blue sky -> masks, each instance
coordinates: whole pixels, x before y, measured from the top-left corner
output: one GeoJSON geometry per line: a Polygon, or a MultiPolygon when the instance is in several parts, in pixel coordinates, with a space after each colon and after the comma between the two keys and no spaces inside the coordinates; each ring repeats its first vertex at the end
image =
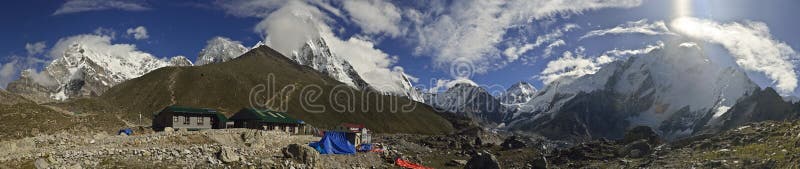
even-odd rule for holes
{"type": "MultiPolygon", "coordinates": [[[[0,7],[2,22],[0,48],[0,63],[6,64],[20,59],[37,58],[41,63],[15,66],[15,72],[25,68],[41,68],[55,56],[48,56],[48,52],[60,39],[81,34],[91,34],[100,28],[114,31],[113,44],[134,44],[138,50],[163,58],[183,55],[194,61],[209,39],[218,36],[228,37],[249,47],[262,40],[274,45],[291,41],[277,35],[291,36],[309,32],[302,30],[284,33],[280,26],[301,27],[311,25],[315,34],[340,44],[335,51],[338,55],[363,52],[364,56],[346,56],[359,68],[369,71],[376,69],[378,75],[396,73],[396,67],[402,67],[403,72],[419,79],[415,85],[425,88],[434,88],[459,79],[468,79],[482,85],[498,85],[506,87],[520,81],[527,81],[540,88],[546,85],[543,76],[570,78],[574,70],[592,70],[603,66],[598,57],[613,50],[639,50],[669,38],[680,37],[703,43],[707,54],[732,60],[731,66],[739,66],[750,74],[752,79],[762,86],[780,86],[790,93],[796,93],[796,63],[797,54],[792,51],[800,47],[800,23],[794,22],[800,2],[791,0],[757,1],[735,0],[697,0],[682,6],[676,1],[636,0],[618,0],[603,2],[550,0],[546,1],[497,2],[483,1],[339,1],[317,0],[285,2],[236,0],[224,1],[182,1],[114,0],[128,5],[117,6],[90,0],[57,1],[33,0],[11,2],[0,7]],[[791,51],[779,48],[777,53],[737,53],[742,47],[732,43],[740,41],[735,35],[749,32],[767,42],[786,45],[791,51]],[[709,27],[728,36],[707,36],[702,33],[687,32],[695,29],[677,29],[672,21],[680,17],[693,17],[687,22],[709,27]],[[547,64],[563,58],[565,51],[580,56],[577,60],[591,61],[593,65],[565,65],[560,69],[547,64]],[[735,64],[753,62],[764,57],[790,66],[766,68],[740,66],[735,64]],[[651,29],[635,29],[582,38],[590,32],[608,31],[615,27],[632,28],[638,26],[651,29]],[[146,28],[148,39],[137,39],[125,30],[140,26],[146,28]],[[470,73],[465,77],[453,75],[452,70],[460,63],[466,63],[470,73]],[[511,57],[509,48],[518,49],[535,43],[537,39],[544,39],[542,43],[511,57]],[[43,42],[42,52],[31,53],[25,45],[43,42]],[[279,15],[282,10],[294,11],[295,15],[306,12],[310,15],[289,16],[279,15]],[[541,73],[549,67],[560,71],[550,74],[541,73]],[[689,14],[678,14],[678,9],[690,9],[689,14]],[[544,55],[552,43],[551,55],[544,55]],[[543,37],[561,31],[559,36],[543,37]],[[662,30],[659,23],[667,28],[662,30]]],[[[773,51],[773,49],[752,49],[762,51],[773,51]]]]}

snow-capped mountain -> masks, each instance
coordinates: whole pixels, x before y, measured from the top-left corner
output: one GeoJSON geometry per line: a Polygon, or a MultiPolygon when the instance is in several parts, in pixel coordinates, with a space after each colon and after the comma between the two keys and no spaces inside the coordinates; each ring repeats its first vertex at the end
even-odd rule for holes
{"type": "MultiPolygon", "coordinates": [[[[404,91],[400,92],[396,92],[395,96],[396,95],[400,95],[405,96],[410,99],[419,102],[424,102],[424,93],[419,88],[415,88],[411,82],[410,78],[405,73],[401,73],[401,76],[402,80],[400,81],[402,88],[404,91]]],[[[388,93],[391,94],[393,93],[388,93]]]]}
{"type": "Polygon", "coordinates": [[[192,66],[194,65],[189,59],[184,56],[176,56],[169,59],[169,65],[174,66],[192,66]]]}
{"type": "Polygon", "coordinates": [[[241,44],[241,42],[236,41],[223,37],[215,37],[207,41],[206,47],[200,51],[199,55],[195,64],[198,65],[202,65],[214,63],[219,63],[227,61],[238,57],[250,50],[241,44]]]}
{"type": "Polygon", "coordinates": [[[179,64],[178,66],[184,66],[191,63],[185,57],[179,56],[162,60],[143,52],[120,53],[112,51],[99,50],[76,43],[69,46],[60,57],[55,59],[44,69],[42,73],[34,75],[31,71],[27,71],[23,72],[19,80],[13,82],[8,85],[8,90],[39,102],[60,101],[72,98],[91,96],[97,96],[103,93],[109,88],[126,80],[138,77],[158,68],[179,64]]]}
{"type": "Polygon", "coordinates": [[[518,82],[510,87],[503,93],[498,97],[498,101],[499,99],[503,104],[508,105],[513,105],[518,104],[525,103],[531,100],[535,95],[537,91],[535,87],[530,84],[526,82],[518,82]]]}
{"type": "Polygon", "coordinates": [[[687,136],[702,129],[715,119],[723,115],[742,98],[752,94],[760,89],[742,71],[713,62],[696,46],[681,46],[677,44],[667,44],[663,48],[654,50],[649,53],[610,63],[602,67],[598,72],[573,79],[560,79],[547,86],[509,118],[508,128],[512,130],[530,131],[556,138],[597,137],[620,138],[623,132],[632,127],[642,125],[651,127],[667,138],[678,138],[687,136]]]}
{"type": "Polygon", "coordinates": [[[507,112],[507,108],[498,100],[483,88],[469,83],[458,83],[441,93],[429,94],[424,94],[424,99],[425,103],[441,111],[451,112],[485,122],[501,123],[505,118],[505,112],[507,112]]]}
{"type": "Polygon", "coordinates": [[[369,89],[369,84],[367,84],[355,70],[349,62],[340,57],[334,55],[323,38],[310,39],[305,45],[298,50],[293,52],[292,56],[288,56],[299,64],[308,66],[326,75],[357,89],[369,89]]]}

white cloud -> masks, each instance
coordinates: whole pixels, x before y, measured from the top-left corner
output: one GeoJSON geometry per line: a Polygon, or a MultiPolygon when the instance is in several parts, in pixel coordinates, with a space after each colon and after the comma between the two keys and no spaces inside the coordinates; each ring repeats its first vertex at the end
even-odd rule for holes
{"type": "Polygon", "coordinates": [[[684,47],[689,48],[694,47],[698,47],[698,44],[693,42],[686,42],[679,44],[680,47],[684,47]]]}
{"type": "Polygon", "coordinates": [[[594,58],[588,58],[584,56],[582,48],[578,48],[575,53],[568,51],[564,52],[562,57],[556,60],[550,61],[538,77],[545,84],[549,84],[557,80],[565,78],[574,79],[589,74],[594,74],[600,69],[602,65],[613,62],[616,59],[605,55],[594,58]]]}
{"type": "Polygon", "coordinates": [[[18,61],[14,60],[12,61],[4,64],[0,66],[0,83],[4,88],[9,82],[13,81],[17,72],[17,67],[16,65],[18,61]]]}
{"type": "Polygon", "coordinates": [[[787,44],[774,39],[770,33],[768,26],[765,23],[759,22],[746,21],[742,23],[735,22],[727,23],[718,23],[713,21],[695,18],[686,17],[676,19],[671,22],[671,26],[679,33],[694,38],[705,40],[712,43],[716,43],[721,45],[728,50],[735,59],[737,64],[745,70],[764,74],[770,79],[780,93],[785,95],[791,93],[796,89],[798,81],[794,68],[795,67],[793,61],[798,58],[796,52],[787,44]]]}
{"type": "Polygon", "coordinates": [[[553,48],[564,45],[566,44],[564,40],[560,39],[565,33],[573,30],[579,28],[579,26],[575,24],[565,24],[565,25],[546,34],[537,36],[536,40],[532,43],[528,43],[518,47],[513,46],[508,48],[503,53],[509,58],[508,61],[511,62],[517,59],[521,55],[527,52],[545,44],[546,42],[551,44],[547,45],[543,55],[546,57],[551,55],[553,48]]]}
{"type": "Polygon", "coordinates": [[[399,9],[389,2],[385,2],[382,0],[356,0],[354,1],[343,1],[343,7],[349,14],[352,18],[353,21],[361,27],[364,33],[371,34],[385,33],[390,36],[395,37],[403,33],[400,25],[401,17],[401,13],[399,9]]]}
{"type": "Polygon", "coordinates": [[[43,53],[46,47],[46,45],[44,41],[40,41],[42,42],[37,42],[32,44],[30,43],[26,43],[25,48],[27,52],[28,55],[30,56],[43,53]]]}
{"type": "Polygon", "coordinates": [[[566,45],[565,41],[560,39],[558,40],[553,42],[546,46],[544,51],[543,52],[543,56],[550,56],[552,53],[554,48],[561,46],[566,45]]]}
{"type": "Polygon", "coordinates": [[[126,29],[128,30],[126,31],[128,35],[132,35],[136,40],[148,39],[149,37],[147,29],[143,26],[138,26],[138,27],[126,29]]]}
{"type": "Polygon", "coordinates": [[[228,14],[240,17],[265,17],[275,10],[285,5],[289,1],[275,0],[217,0],[213,3],[217,6],[219,6],[228,14]]]}
{"type": "Polygon", "coordinates": [[[244,1],[236,1],[236,3],[248,5],[255,5],[259,8],[251,6],[247,7],[228,5],[223,9],[230,10],[243,10],[249,12],[237,11],[229,11],[227,12],[238,16],[257,17],[264,18],[254,27],[255,31],[265,36],[266,44],[276,50],[287,56],[291,56],[293,51],[299,49],[307,42],[312,39],[322,37],[330,47],[332,52],[337,56],[347,60],[365,81],[379,90],[386,92],[396,92],[403,91],[402,80],[403,71],[402,67],[395,66],[397,60],[397,56],[391,56],[376,48],[374,42],[367,38],[360,36],[354,36],[344,39],[336,36],[333,30],[329,25],[334,21],[321,10],[318,4],[314,5],[299,1],[289,1],[285,3],[275,3],[244,1]],[[260,15],[259,12],[266,12],[260,15]]]}
{"type": "Polygon", "coordinates": [[[107,10],[112,9],[118,9],[128,11],[140,11],[149,9],[144,1],[134,0],[69,0],[53,13],[53,15],[58,15],[91,11],[107,10]]]}
{"type": "Polygon", "coordinates": [[[603,36],[611,34],[613,35],[618,34],[633,34],[656,35],[666,35],[673,34],[666,25],[663,21],[657,21],[650,23],[646,18],[641,20],[628,22],[624,24],[616,26],[617,27],[607,29],[595,30],[589,32],[579,39],[583,39],[592,37],[603,36]]]}
{"type": "Polygon", "coordinates": [[[529,0],[501,1],[466,0],[462,1],[455,1],[440,15],[427,17],[423,24],[417,26],[415,36],[418,42],[416,54],[432,56],[435,66],[446,66],[458,57],[474,63],[477,73],[485,73],[497,61],[501,61],[500,52],[496,45],[502,41],[507,29],[514,25],[525,24],[534,20],[552,16],[556,14],[562,14],[579,13],[586,10],[614,7],[624,8],[637,6],[641,4],[640,0],[579,1],[567,0],[533,1],[529,0]]]}
{"type": "Polygon", "coordinates": [[[603,55],[610,55],[611,57],[618,58],[628,56],[643,54],[648,53],[656,49],[660,49],[664,47],[666,45],[662,42],[660,40],[657,44],[653,45],[647,45],[646,47],[638,49],[624,49],[626,50],[615,49],[608,51],[604,52],[603,55]]]}
{"type": "Polygon", "coordinates": [[[324,21],[328,18],[317,8],[309,5],[301,1],[290,1],[283,6],[265,16],[263,20],[254,27],[254,31],[266,36],[265,38],[266,42],[269,46],[287,56],[291,56],[292,52],[298,49],[310,39],[318,38],[322,30],[331,31],[324,21]]]}

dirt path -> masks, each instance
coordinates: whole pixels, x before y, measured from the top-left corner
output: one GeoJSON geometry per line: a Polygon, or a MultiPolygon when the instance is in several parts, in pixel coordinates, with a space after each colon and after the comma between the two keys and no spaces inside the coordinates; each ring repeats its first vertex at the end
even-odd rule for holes
{"type": "Polygon", "coordinates": [[[176,84],[177,80],[176,81],[177,75],[183,70],[179,68],[177,68],[176,71],[173,71],[169,78],[170,82],[168,89],[170,93],[171,105],[173,105],[177,104],[175,89],[176,84]]]}
{"type": "Polygon", "coordinates": [[[68,111],[55,106],[49,105],[41,105],[48,108],[54,111],[62,113],[68,115],[73,116],[77,115],[74,112],[68,111]]]}

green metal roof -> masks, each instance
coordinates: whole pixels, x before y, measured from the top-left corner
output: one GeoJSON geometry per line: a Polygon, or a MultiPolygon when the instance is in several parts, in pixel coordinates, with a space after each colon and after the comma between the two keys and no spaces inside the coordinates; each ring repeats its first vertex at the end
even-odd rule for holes
{"type": "Polygon", "coordinates": [[[168,106],[166,107],[161,111],[154,113],[154,115],[158,115],[161,112],[167,111],[168,112],[176,112],[194,114],[209,114],[214,115],[223,122],[227,122],[227,118],[222,114],[213,109],[203,108],[196,108],[183,106],[171,105],[173,106],[168,106]]]}
{"type": "Polygon", "coordinates": [[[301,123],[299,120],[292,118],[285,113],[284,112],[280,112],[268,110],[257,110],[249,108],[245,108],[241,110],[240,109],[239,113],[243,113],[244,112],[253,114],[258,119],[255,119],[264,122],[279,123],[283,123],[296,124],[301,123]]]}

